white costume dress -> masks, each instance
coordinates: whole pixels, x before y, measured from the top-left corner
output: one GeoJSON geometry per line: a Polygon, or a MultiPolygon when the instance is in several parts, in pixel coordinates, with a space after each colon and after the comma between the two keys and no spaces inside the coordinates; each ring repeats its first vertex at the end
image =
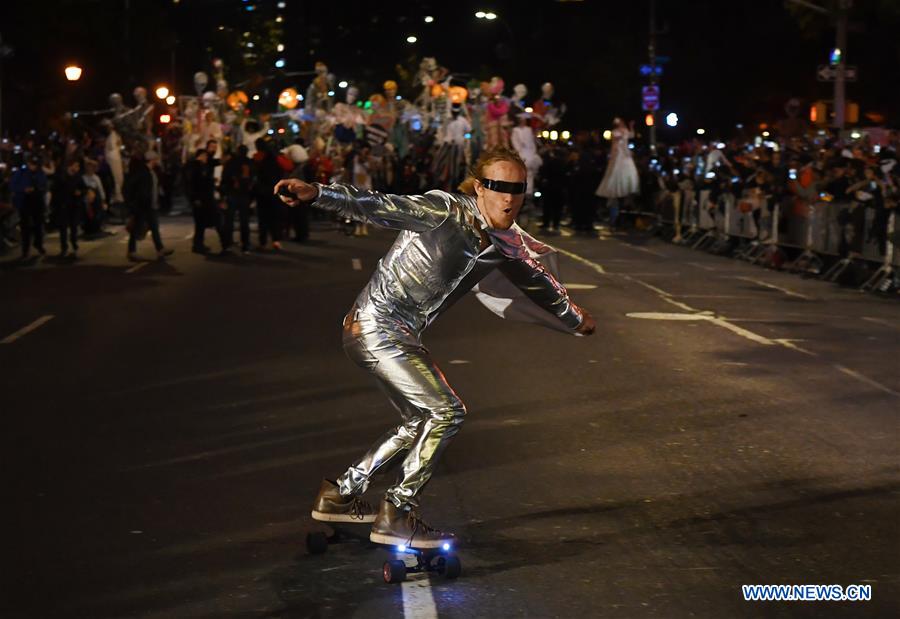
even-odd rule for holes
{"type": "Polygon", "coordinates": [[[114,182],[112,201],[114,203],[120,203],[124,202],[122,191],[124,183],[124,169],[121,154],[122,143],[118,133],[112,128],[106,140],[104,155],[111,172],[114,182]]]}
{"type": "Polygon", "coordinates": [[[523,160],[526,166],[527,180],[527,186],[526,193],[531,196],[534,192],[534,178],[541,166],[543,162],[537,151],[537,144],[531,126],[518,126],[512,129],[511,140],[512,146],[523,160]]]}
{"type": "Polygon", "coordinates": [[[608,198],[623,198],[639,192],[639,181],[637,169],[628,146],[629,140],[633,135],[627,128],[620,128],[613,131],[612,147],[608,164],[603,178],[595,193],[598,196],[608,198]]]}

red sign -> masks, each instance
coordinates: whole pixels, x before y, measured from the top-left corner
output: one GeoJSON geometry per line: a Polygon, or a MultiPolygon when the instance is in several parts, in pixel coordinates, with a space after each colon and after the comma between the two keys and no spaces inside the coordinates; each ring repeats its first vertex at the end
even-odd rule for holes
{"type": "Polygon", "coordinates": [[[643,110],[648,111],[655,111],[659,109],[660,90],[658,86],[652,85],[643,87],[642,90],[643,110]]]}

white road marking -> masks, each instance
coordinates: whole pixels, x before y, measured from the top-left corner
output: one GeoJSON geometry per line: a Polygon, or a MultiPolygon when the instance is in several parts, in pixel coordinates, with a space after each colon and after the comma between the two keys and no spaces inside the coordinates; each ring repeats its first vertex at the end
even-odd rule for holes
{"type": "Polygon", "coordinates": [[[601,274],[606,274],[606,272],[602,266],[578,255],[563,249],[557,248],[556,249],[558,252],[571,258],[591,268],[597,272],[601,274]]]}
{"type": "Polygon", "coordinates": [[[572,283],[564,283],[563,285],[566,289],[575,290],[589,290],[596,289],[597,285],[588,284],[572,283]]]}
{"type": "Polygon", "coordinates": [[[764,281],[746,277],[737,277],[737,279],[750,282],[782,292],[788,295],[806,300],[813,300],[812,297],[798,293],[764,281]]]}
{"type": "Polygon", "coordinates": [[[359,258],[353,258],[352,261],[352,266],[353,270],[357,270],[358,271],[362,270],[362,266],[361,261],[359,258]]]}
{"type": "Polygon", "coordinates": [[[141,262],[126,270],[125,274],[126,273],[130,274],[135,272],[148,265],[150,263],[148,262],[141,262]]]}
{"type": "Polygon", "coordinates": [[[698,263],[692,262],[688,262],[689,265],[708,271],[717,271],[717,269],[698,263]]]}
{"type": "Polygon", "coordinates": [[[449,364],[454,365],[459,365],[472,363],[468,360],[462,359],[454,359],[449,361],[449,364]]]}
{"type": "Polygon", "coordinates": [[[656,320],[708,320],[710,316],[697,314],[669,313],[655,312],[635,312],[626,314],[627,317],[632,318],[656,320]]]}
{"type": "Polygon", "coordinates": [[[716,317],[717,318],[710,318],[711,322],[729,330],[736,334],[763,345],[772,345],[777,343],[770,339],[743,328],[733,324],[726,320],[725,319],[716,317]]]}
{"type": "Polygon", "coordinates": [[[426,574],[425,576],[415,579],[406,579],[402,584],[403,605],[404,617],[407,619],[437,619],[437,611],[430,585],[430,581],[426,574]]]}
{"type": "Polygon", "coordinates": [[[804,340],[796,340],[784,338],[773,340],[779,344],[786,347],[797,351],[810,356],[817,357],[818,354],[796,345],[794,342],[804,340]]]}
{"type": "Polygon", "coordinates": [[[633,249],[654,255],[660,257],[664,258],[668,258],[669,256],[660,252],[655,251],[645,247],[633,245],[628,243],[624,243],[622,244],[633,249]]]}
{"type": "Polygon", "coordinates": [[[894,329],[900,330],[900,324],[895,323],[891,323],[891,322],[883,319],[871,317],[862,317],[863,320],[890,327],[894,329]]]}
{"type": "Polygon", "coordinates": [[[676,313],[640,312],[638,313],[630,313],[626,316],[633,318],[663,320],[677,320],[681,321],[690,320],[705,320],[727,329],[752,341],[765,345],[772,345],[776,342],[733,324],[724,319],[710,315],[706,313],[692,313],[688,314],[676,313]]]}
{"type": "MultiPolygon", "coordinates": [[[[682,321],[697,320],[706,320],[753,341],[765,345],[777,345],[815,357],[820,355],[796,345],[793,340],[785,338],[779,339],[770,339],[733,324],[724,318],[718,317],[709,311],[701,312],[687,305],[674,301],[669,293],[659,288],[625,274],[617,273],[623,278],[643,286],[657,293],[661,299],[686,310],[689,314],[643,313],[628,314],[629,317],[654,319],[661,320],[665,319],[682,321]]],[[[878,382],[840,364],[833,364],[835,369],[872,387],[896,397],[900,397],[900,393],[878,382]]],[[[605,273],[601,267],[582,257],[563,250],[558,250],[579,261],[595,268],[598,272],[605,273]]],[[[878,322],[880,319],[868,319],[872,322],[878,322]]],[[[791,291],[781,290],[787,293],[791,291]]],[[[800,296],[798,293],[791,293],[800,296]]]]}
{"type": "Polygon", "coordinates": [[[661,296],[667,297],[671,296],[667,292],[657,287],[637,279],[633,279],[630,275],[622,274],[623,277],[647,288],[661,296]]]}
{"type": "Polygon", "coordinates": [[[46,315],[39,318],[30,324],[23,328],[8,336],[4,339],[0,340],[0,344],[10,344],[38,328],[50,320],[54,319],[54,315],[46,315]]]}
{"type": "Polygon", "coordinates": [[[690,298],[713,299],[750,299],[755,298],[750,296],[730,295],[697,294],[678,294],[677,296],[680,298],[690,298]]]}
{"type": "Polygon", "coordinates": [[[896,397],[900,397],[900,392],[895,391],[884,385],[857,372],[839,364],[835,364],[834,367],[843,373],[869,385],[896,397]]]}
{"type": "Polygon", "coordinates": [[[683,303],[676,301],[668,296],[662,296],[661,299],[667,302],[686,311],[694,312],[695,310],[689,306],[683,303]]]}

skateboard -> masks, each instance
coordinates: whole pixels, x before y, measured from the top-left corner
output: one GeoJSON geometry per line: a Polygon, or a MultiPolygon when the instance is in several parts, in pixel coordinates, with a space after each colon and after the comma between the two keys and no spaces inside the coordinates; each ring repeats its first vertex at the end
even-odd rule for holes
{"type": "Polygon", "coordinates": [[[461,573],[461,562],[450,543],[438,548],[416,548],[403,545],[391,545],[372,542],[369,538],[370,524],[364,523],[356,524],[350,523],[328,522],[327,526],[333,531],[330,535],[323,531],[308,532],[306,536],[306,547],[309,554],[315,555],[327,552],[329,545],[341,543],[351,539],[392,550],[402,554],[410,554],[416,557],[416,565],[408,567],[402,559],[390,559],[383,562],[382,573],[385,582],[391,584],[403,582],[409,573],[435,573],[448,579],[457,578],[461,573]]]}

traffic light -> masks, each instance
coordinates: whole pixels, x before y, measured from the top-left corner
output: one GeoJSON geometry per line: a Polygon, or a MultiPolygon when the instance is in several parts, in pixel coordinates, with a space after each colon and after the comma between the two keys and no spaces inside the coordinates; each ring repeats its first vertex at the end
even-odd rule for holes
{"type": "Polygon", "coordinates": [[[159,122],[162,124],[167,124],[171,122],[171,116],[168,114],[161,114],[159,118],[159,122]]]}
{"type": "Polygon", "coordinates": [[[654,118],[653,114],[647,114],[645,117],[645,122],[646,126],[651,127],[654,125],[654,118]]]}
{"type": "Polygon", "coordinates": [[[849,102],[846,104],[845,115],[845,122],[852,124],[855,124],[859,122],[859,105],[854,102],[849,102]]]}
{"type": "Polygon", "coordinates": [[[823,125],[827,123],[828,118],[826,102],[821,101],[816,101],[810,108],[810,122],[819,125],[823,125]]]}
{"type": "Polygon", "coordinates": [[[831,66],[836,66],[841,63],[842,56],[842,52],[840,48],[834,48],[831,53],[829,61],[831,66]]]}

